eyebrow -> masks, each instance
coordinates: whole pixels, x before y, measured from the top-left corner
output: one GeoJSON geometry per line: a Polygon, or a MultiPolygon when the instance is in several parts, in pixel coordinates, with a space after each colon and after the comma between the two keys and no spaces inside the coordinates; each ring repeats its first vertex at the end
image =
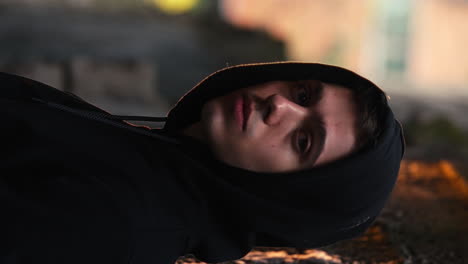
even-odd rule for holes
{"type": "MultiPolygon", "coordinates": [[[[318,158],[323,151],[327,134],[325,123],[323,117],[324,116],[319,113],[316,114],[313,119],[317,125],[315,128],[313,138],[314,136],[314,143],[313,150],[309,153],[309,157],[306,159],[310,162],[313,166],[315,164],[318,158]]],[[[323,83],[317,80],[313,80],[319,85],[313,85],[312,89],[312,93],[315,100],[311,103],[310,107],[317,105],[321,100],[323,96],[323,91],[324,87],[323,83]]]]}

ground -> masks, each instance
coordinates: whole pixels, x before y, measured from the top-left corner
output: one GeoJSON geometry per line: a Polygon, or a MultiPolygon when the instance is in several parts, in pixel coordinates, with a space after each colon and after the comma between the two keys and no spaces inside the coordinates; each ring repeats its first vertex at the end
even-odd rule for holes
{"type": "MultiPolygon", "coordinates": [[[[463,174],[468,173],[466,164],[451,162],[443,160],[428,162],[412,160],[404,160],[402,164],[398,181],[387,205],[380,216],[364,235],[352,240],[339,242],[333,245],[318,249],[312,249],[302,252],[289,248],[256,248],[242,259],[223,263],[225,264],[271,264],[295,263],[308,264],[401,264],[437,264],[442,263],[459,264],[468,263],[468,184],[463,174]]],[[[193,258],[179,258],[177,264],[198,262],[193,258]]]]}

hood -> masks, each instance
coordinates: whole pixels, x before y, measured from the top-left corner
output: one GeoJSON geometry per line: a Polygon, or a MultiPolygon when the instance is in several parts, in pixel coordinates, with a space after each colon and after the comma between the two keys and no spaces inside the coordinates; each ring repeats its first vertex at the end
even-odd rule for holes
{"type": "MultiPolygon", "coordinates": [[[[194,217],[194,234],[189,243],[189,252],[205,262],[217,262],[241,258],[256,246],[310,248],[321,247],[337,241],[354,237],[365,231],[379,214],[390,194],[396,181],[405,146],[402,128],[386,101],[386,110],[384,114],[385,126],[376,143],[342,159],[320,166],[296,172],[282,173],[258,173],[230,166],[214,158],[209,149],[204,145],[188,137],[180,136],[185,156],[198,168],[197,172],[185,175],[184,183],[202,204],[200,214],[194,217]]],[[[185,95],[170,112],[162,133],[175,134],[182,129],[199,120],[203,104],[213,98],[226,94],[235,90],[269,81],[280,80],[288,81],[313,79],[344,86],[354,89],[363,86],[379,89],[375,84],[353,72],[339,67],[313,63],[279,62],[241,65],[225,68],[208,76],[185,95]]]]}

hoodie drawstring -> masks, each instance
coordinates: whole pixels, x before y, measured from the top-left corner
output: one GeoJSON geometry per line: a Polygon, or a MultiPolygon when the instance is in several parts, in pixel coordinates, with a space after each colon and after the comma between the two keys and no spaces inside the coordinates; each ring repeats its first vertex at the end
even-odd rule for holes
{"type": "Polygon", "coordinates": [[[167,117],[158,117],[140,116],[135,116],[117,115],[111,115],[108,117],[112,119],[127,120],[143,121],[158,122],[165,122],[167,121],[167,117]]]}
{"type": "Polygon", "coordinates": [[[45,101],[41,99],[33,97],[32,100],[41,103],[45,104],[50,107],[54,108],[74,114],[89,119],[102,122],[103,123],[128,130],[140,134],[152,137],[157,138],[164,141],[176,144],[180,144],[180,142],[170,137],[154,132],[148,129],[136,127],[129,124],[119,122],[117,121],[132,120],[144,121],[161,122],[166,122],[168,117],[155,117],[139,116],[135,116],[113,115],[109,113],[98,112],[92,111],[87,110],[77,109],[53,102],[45,101]]]}

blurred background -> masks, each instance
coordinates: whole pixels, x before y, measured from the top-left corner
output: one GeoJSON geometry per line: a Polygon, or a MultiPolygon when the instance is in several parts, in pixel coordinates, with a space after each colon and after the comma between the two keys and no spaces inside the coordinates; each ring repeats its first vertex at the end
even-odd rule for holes
{"type": "Polygon", "coordinates": [[[468,155],[468,116],[468,56],[468,1],[461,0],[231,0],[0,0],[0,70],[27,76],[63,90],[70,91],[115,114],[165,115],[178,98],[206,76],[222,67],[244,63],[290,60],[328,63],[348,68],[372,80],[387,92],[398,116],[405,125],[410,155],[423,156],[428,159],[449,158],[461,158],[468,155]],[[425,148],[412,148],[419,145],[425,148]]]}
{"type": "Polygon", "coordinates": [[[468,53],[468,1],[464,0],[210,0],[0,0],[0,70],[26,76],[65,91],[69,91],[114,114],[164,116],[181,96],[209,74],[223,67],[246,63],[290,60],[333,64],[348,68],[370,79],[386,91],[396,114],[404,125],[407,144],[406,160],[441,161],[448,160],[465,178],[468,174],[468,53]]]}

